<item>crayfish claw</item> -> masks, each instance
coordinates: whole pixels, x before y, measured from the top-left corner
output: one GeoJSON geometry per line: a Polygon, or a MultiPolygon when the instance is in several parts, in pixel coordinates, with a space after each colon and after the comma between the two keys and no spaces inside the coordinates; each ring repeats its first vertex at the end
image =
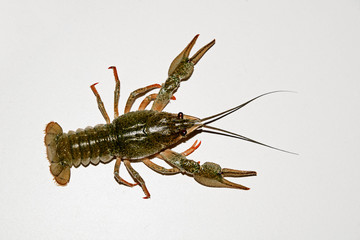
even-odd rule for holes
{"type": "Polygon", "coordinates": [[[222,171],[223,176],[226,177],[240,177],[255,176],[257,175],[256,171],[237,170],[233,169],[223,168],[222,171]]]}
{"type": "Polygon", "coordinates": [[[190,59],[190,60],[195,66],[197,63],[204,55],[215,43],[215,39],[213,40],[209,43],[196,52],[190,59]]]}
{"type": "Polygon", "coordinates": [[[198,33],[185,48],[172,62],[169,68],[168,75],[170,76],[175,70],[181,62],[187,60],[189,56],[191,50],[195,44],[197,39],[199,35],[198,33]]]}
{"type": "Polygon", "coordinates": [[[191,51],[196,42],[196,41],[199,36],[199,34],[197,34],[185,48],[172,62],[169,68],[168,74],[169,76],[174,73],[177,67],[181,65],[181,63],[187,62],[191,62],[192,63],[192,67],[197,64],[197,63],[203,56],[215,43],[215,39],[203,47],[199,50],[190,58],[189,57],[191,51]]]}
{"type": "Polygon", "coordinates": [[[232,188],[245,190],[249,190],[249,188],[239,184],[228,181],[225,177],[239,177],[256,176],[256,172],[254,171],[237,170],[225,168],[223,170],[218,164],[210,162],[205,162],[201,167],[199,163],[185,157],[185,155],[177,153],[168,149],[160,153],[160,157],[166,161],[169,164],[177,168],[183,173],[194,178],[197,182],[205,186],[212,187],[232,188]]]}
{"type": "Polygon", "coordinates": [[[256,172],[254,171],[235,170],[226,168],[222,169],[219,165],[211,162],[207,162],[200,166],[200,170],[193,175],[195,180],[201,184],[205,186],[212,187],[235,188],[236,189],[249,190],[250,188],[227,180],[223,177],[237,177],[256,176],[256,172]]]}

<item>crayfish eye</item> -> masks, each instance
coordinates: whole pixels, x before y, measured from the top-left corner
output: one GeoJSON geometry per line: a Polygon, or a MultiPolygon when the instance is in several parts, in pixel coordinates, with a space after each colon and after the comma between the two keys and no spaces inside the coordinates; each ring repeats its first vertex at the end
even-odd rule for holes
{"type": "Polygon", "coordinates": [[[181,119],[183,119],[183,113],[181,112],[178,113],[178,118],[181,119]]]}
{"type": "Polygon", "coordinates": [[[187,133],[186,129],[184,129],[180,131],[180,134],[181,136],[185,136],[187,133]]]}

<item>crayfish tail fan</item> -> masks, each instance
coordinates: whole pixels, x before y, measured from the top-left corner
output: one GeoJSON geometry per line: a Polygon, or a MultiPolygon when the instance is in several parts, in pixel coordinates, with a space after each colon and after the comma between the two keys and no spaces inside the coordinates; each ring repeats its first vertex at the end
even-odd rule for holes
{"type": "Polygon", "coordinates": [[[50,171],[53,176],[54,176],[54,180],[60,185],[63,186],[67,184],[69,182],[70,178],[70,166],[64,165],[60,160],[56,152],[56,143],[55,141],[57,136],[62,135],[63,131],[61,127],[58,123],[54,122],[49,122],[51,123],[48,123],[45,129],[45,135],[44,142],[46,147],[47,157],[50,163],[50,171]]]}

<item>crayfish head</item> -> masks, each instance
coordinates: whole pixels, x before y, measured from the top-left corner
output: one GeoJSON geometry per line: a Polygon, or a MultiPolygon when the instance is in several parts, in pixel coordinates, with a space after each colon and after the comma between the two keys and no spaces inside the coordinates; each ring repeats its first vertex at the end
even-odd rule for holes
{"type": "Polygon", "coordinates": [[[174,144],[176,144],[184,138],[188,137],[190,133],[194,132],[196,129],[200,127],[200,119],[191,116],[185,115],[181,112],[177,114],[165,112],[149,111],[145,111],[143,112],[149,114],[149,116],[146,120],[144,131],[143,131],[145,135],[143,139],[152,143],[158,144],[157,150],[158,152],[158,148],[167,148],[174,144]]]}
{"type": "Polygon", "coordinates": [[[201,122],[199,118],[188,115],[185,115],[181,112],[179,112],[176,117],[177,119],[176,128],[179,131],[181,138],[187,137],[190,134],[201,127],[201,122]]]}

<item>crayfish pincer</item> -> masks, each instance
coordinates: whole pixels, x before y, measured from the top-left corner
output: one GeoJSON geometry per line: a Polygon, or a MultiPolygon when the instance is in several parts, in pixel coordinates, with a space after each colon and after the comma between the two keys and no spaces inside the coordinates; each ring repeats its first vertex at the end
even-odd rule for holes
{"type": "Polygon", "coordinates": [[[180,173],[193,177],[200,184],[211,187],[221,187],[248,190],[249,188],[226,180],[225,177],[239,177],[256,176],[256,171],[246,171],[221,168],[218,164],[207,162],[202,165],[195,161],[188,159],[187,156],[197,149],[200,145],[197,141],[188,149],[180,154],[170,149],[206,129],[209,129],[205,132],[216,133],[248,141],[272,148],[277,149],[241,135],[208,125],[238,110],[258,98],[274,92],[265,93],[226,111],[204,118],[199,118],[181,113],[174,113],[162,112],[171,99],[175,100],[174,94],[180,86],[181,81],[188,79],[192,75],[194,67],[209,49],[215,44],[215,39],[199,50],[191,57],[188,57],[199,35],[196,35],[180,54],[174,59],[170,66],[167,80],[162,85],[154,84],[133,91],[128,98],[123,115],[119,115],[118,106],[120,95],[120,83],[116,67],[109,67],[113,72],[115,80],[114,103],[114,120],[110,120],[100,96],[95,87],[96,83],[90,86],[96,98],[98,107],[106,122],[95,126],[64,133],[59,124],[55,122],[48,123],[45,130],[45,142],[51,173],[58,184],[64,186],[70,181],[70,167],[87,166],[91,164],[96,165],[101,162],[105,164],[115,159],[114,178],[118,183],[129,187],[139,185],[145,194],[145,198],[149,198],[150,194],[146,187],[145,182],[139,174],[131,165],[135,162],[142,162],[151,169],[158,173],[165,175],[172,175],[180,173]],[[159,89],[158,94],[150,94],[145,97],[136,111],[130,111],[136,99],[155,89],[159,89]],[[128,182],[119,175],[120,164],[123,163],[135,183],[128,182]],[[165,168],[153,162],[154,158],[162,159],[172,167],[165,168]],[[146,107],[153,101],[151,109],[146,111],[146,107]]]}

